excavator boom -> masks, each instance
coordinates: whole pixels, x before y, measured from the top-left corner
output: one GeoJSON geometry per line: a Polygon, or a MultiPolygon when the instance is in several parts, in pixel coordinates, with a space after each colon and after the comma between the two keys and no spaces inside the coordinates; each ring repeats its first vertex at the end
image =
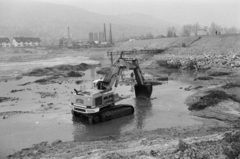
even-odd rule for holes
{"type": "Polygon", "coordinates": [[[107,75],[105,76],[103,81],[98,81],[100,82],[96,85],[100,86],[97,88],[102,89],[111,90],[115,82],[115,86],[116,88],[120,75],[121,77],[122,72],[124,69],[133,70],[136,83],[134,87],[135,89],[135,94],[136,98],[141,98],[148,99],[151,97],[152,91],[152,85],[150,84],[145,83],[144,78],[140,69],[138,62],[138,60],[133,58],[124,58],[123,55],[123,51],[120,56],[120,58],[118,58],[111,68],[111,69],[107,75]]]}

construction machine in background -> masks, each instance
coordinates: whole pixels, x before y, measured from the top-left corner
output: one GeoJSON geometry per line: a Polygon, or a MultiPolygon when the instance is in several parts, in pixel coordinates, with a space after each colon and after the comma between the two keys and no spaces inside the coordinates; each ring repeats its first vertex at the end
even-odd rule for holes
{"type": "Polygon", "coordinates": [[[150,99],[152,92],[152,84],[144,82],[144,78],[139,66],[138,60],[135,58],[124,58],[124,50],[120,55],[120,56],[115,62],[112,66],[111,69],[102,80],[98,81],[95,88],[88,89],[82,90],[78,90],[74,89],[75,92],[72,93],[71,99],[71,103],[72,113],[74,116],[79,114],[87,117],[90,124],[107,121],[113,119],[132,114],[134,113],[134,108],[132,105],[124,104],[115,104],[121,99],[116,92],[115,94],[112,87],[117,87],[120,78],[122,74],[123,70],[133,70],[134,75],[136,82],[135,86],[134,84],[136,98],[150,99]]]}

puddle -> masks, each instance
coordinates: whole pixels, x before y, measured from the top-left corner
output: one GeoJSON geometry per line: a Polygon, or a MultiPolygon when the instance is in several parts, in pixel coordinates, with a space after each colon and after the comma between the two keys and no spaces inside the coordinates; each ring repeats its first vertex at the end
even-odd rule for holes
{"type": "Polygon", "coordinates": [[[47,141],[51,142],[58,139],[65,141],[75,140],[76,141],[83,141],[90,140],[101,137],[121,135],[122,133],[132,131],[138,131],[153,130],[159,128],[166,128],[178,126],[188,126],[196,124],[202,124],[204,120],[200,118],[191,116],[184,102],[185,98],[193,93],[193,91],[186,91],[180,87],[184,88],[195,84],[192,79],[187,76],[172,80],[165,84],[156,86],[153,87],[152,100],[148,101],[144,100],[136,100],[134,94],[131,90],[131,86],[121,85],[116,88],[116,92],[120,95],[130,95],[130,97],[119,102],[119,103],[132,104],[135,108],[135,113],[132,115],[106,122],[90,126],[86,120],[76,117],[71,116],[69,102],[71,92],[75,88],[79,89],[80,85],[75,84],[75,80],[84,80],[85,87],[91,87],[91,83],[92,81],[101,77],[101,75],[96,74],[96,68],[92,68],[92,69],[85,71],[85,76],[80,78],[72,78],[60,84],[57,83],[49,85],[30,84],[25,86],[18,86],[21,84],[34,81],[39,78],[31,77],[25,77],[17,81],[10,81],[6,83],[0,83],[1,93],[0,91],[0,96],[7,97],[18,97],[22,100],[0,103],[0,112],[13,111],[33,111],[40,108],[42,104],[54,103],[52,104],[60,109],[56,110],[52,110],[48,112],[40,112],[16,115],[4,120],[0,115],[0,158],[23,148],[29,147],[33,144],[39,143],[43,141],[47,141]],[[57,96],[55,97],[40,98],[40,95],[36,92],[58,92],[57,96]],[[22,92],[10,93],[11,89],[30,89],[22,92]],[[8,106],[12,104],[15,106],[8,106]]]}

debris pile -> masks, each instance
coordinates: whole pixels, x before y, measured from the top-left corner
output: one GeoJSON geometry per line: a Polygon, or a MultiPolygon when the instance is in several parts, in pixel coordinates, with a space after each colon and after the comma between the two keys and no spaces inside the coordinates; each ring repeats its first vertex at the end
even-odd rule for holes
{"type": "Polygon", "coordinates": [[[157,64],[162,67],[177,69],[184,69],[195,70],[193,69],[200,70],[205,70],[209,69],[214,66],[220,66],[229,67],[233,68],[240,67],[240,52],[229,50],[222,52],[218,52],[214,51],[210,51],[209,53],[204,53],[197,55],[191,55],[193,54],[185,55],[181,55],[181,56],[170,54],[167,55],[165,54],[162,60],[157,60],[157,64]]]}
{"type": "Polygon", "coordinates": [[[240,158],[240,148],[239,150],[240,142],[240,131],[231,131],[233,132],[228,132],[224,134],[221,134],[213,135],[185,140],[180,140],[179,143],[177,152],[171,156],[176,159],[189,158],[194,158],[198,159],[203,158],[240,158]]]}
{"type": "Polygon", "coordinates": [[[36,93],[40,94],[41,98],[52,97],[53,98],[57,96],[57,92],[52,92],[54,93],[48,92],[38,92],[36,93]]]}

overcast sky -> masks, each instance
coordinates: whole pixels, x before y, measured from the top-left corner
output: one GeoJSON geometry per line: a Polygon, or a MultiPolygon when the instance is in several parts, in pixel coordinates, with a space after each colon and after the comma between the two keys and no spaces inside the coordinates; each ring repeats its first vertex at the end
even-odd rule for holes
{"type": "Polygon", "coordinates": [[[87,10],[98,13],[105,14],[115,15],[120,14],[139,13],[146,14],[162,19],[166,20],[180,24],[187,24],[199,22],[202,25],[209,25],[214,22],[222,26],[228,26],[226,27],[236,26],[240,29],[240,0],[37,0],[40,1],[45,1],[53,3],[59,3],[71,5],[87,10]]]}

